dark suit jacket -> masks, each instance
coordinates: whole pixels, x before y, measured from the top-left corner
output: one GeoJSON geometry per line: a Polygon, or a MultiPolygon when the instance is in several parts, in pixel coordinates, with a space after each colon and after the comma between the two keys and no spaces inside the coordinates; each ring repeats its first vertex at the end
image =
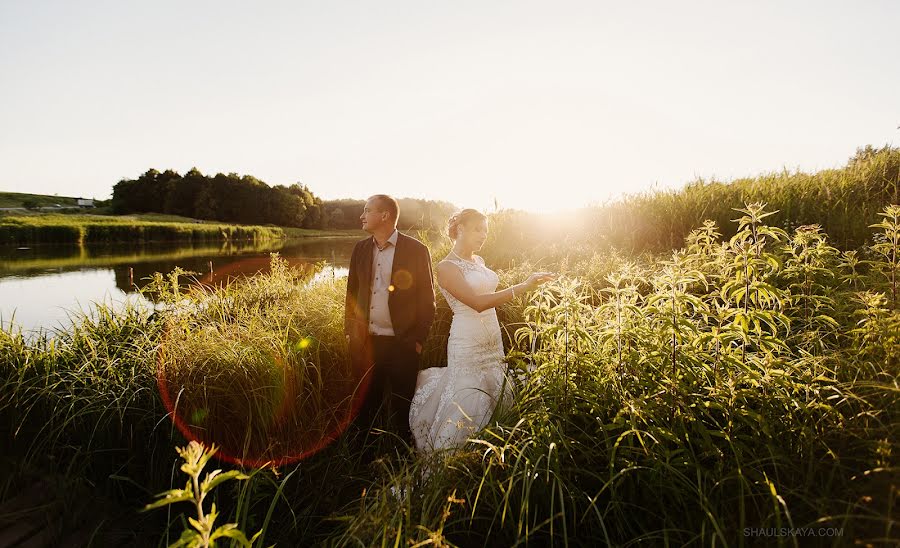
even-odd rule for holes
{"type": "MultiPolygon", "coordinates": [[[[388,304],[393,330],[399,342],[413,348],[416,343],[424,344],[435,316],[435,298],[430,254],[428,249],[423,243],[399,232],[392,267],[391,284],[394,289],[389,293],[388,304]]],[[[345,333],[351,338],[351,351],[368,338],[368,330],[372,275],[373,237],[357,242],[351,256],[345,306],[345,333]]]]}

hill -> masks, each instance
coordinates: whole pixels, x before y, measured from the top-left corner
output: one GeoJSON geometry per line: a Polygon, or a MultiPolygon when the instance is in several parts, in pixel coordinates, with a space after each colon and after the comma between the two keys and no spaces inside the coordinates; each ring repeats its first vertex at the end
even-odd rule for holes
{"type": "Polygon", "coordinates": [[[38,207],[52,207],[56,206],[69,207],[77,207],[76,197],[66,197],[54,195],[47,195],[0,191],[0,208],[9,208],[26,207],[27,202],[31,202],[38,207]]]}

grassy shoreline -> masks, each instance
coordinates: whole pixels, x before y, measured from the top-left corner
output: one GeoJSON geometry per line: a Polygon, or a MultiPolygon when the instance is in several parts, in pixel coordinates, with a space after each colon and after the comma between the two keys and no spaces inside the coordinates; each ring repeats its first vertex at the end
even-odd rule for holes
{"type": "Polygon", "coordinates": [[[46,243],[78,244],[124,242],[144,243],[155,242],[189,242],[260,241],[286,239],[335,237],[350,237],[361,235],[361,231],[304,229],[299,228],[249,225],[237,225],[202,221],[180,217],[159,215],[126,215],[122,216],[77,214],[40,213],[25,215],[0,215],[0,244],[11,245],[32,245],[46,243]]]}
{"type": "MultiPolygon", "coordinates": [[[[464,450],[433,462],[413,456],[397,458],[395,443],[378,436],[372,443],[379,458],[369,461],[352,432],[304,461],[273,468],[243,468],[249,479],[215,494],[222,521],[236,523],[248,536],[263,529],[267,545],[373,546],[435,542],[459,546],[514,545],[740,544],[748,528],[828,528],[841,534],[824,542],[873,544],[894,537],[899,450],[900,302],[896,283],[900,268],[900,206],[884,210],[876,244],[850,251],[837,251],[818,227],[803,226],[789,233],[765,223],[766,213],[756,205],[743,210],[734,238],[724,239],[712,223],[695,230],[675,254],[649,257],[597,252],[589,260],[554,263],[564,275],[559,281],[499,309],[509,365],[517,372],[516,397],[464,450]],[[410,493],[397,499],[391,489],[410,493]]],[[[331,279],[308,287],[295,271],[276,264],[270,273],[220,291],[183,292],[160,275],[155,291],[171,308],[159,314],[133,307],[85,319],[57,340],[29,343],[15,333],[0,331],[0,426],[11,476],[0,484],[0,501],[37,475],[54,475],[132,510],[123,526],[151,544],[175,541],[194,510],[188,503],[175,504],[171,518],[163,511],[136,513],[156,493],[184,485],[173,477],[174,448],[187,441],[169,415],[179,413],[198,428],[215,424],[223,438],[257,443],[269,435],[293,435],[293,429],[270,429],[288,393],[307,404],[347,376],[342,327],[344,281],[331,279]],[[180,408],[168,409],[158,389],[161,370],[181,399],[180,408]]],[[[423,367],[442,365],[449,328],[448,307],[439,299],[438,317],[424,351],[423,367]]],[[[534,265],[527,260],[500,272],[501,288],[523,279],[534,265]]],[[[56,526],[65,528],[83,508],[71,504],[56,526]]],[[[298,407],[298,420],[313,416],[298,407]]],[[[241,469],[220,461],[215,468],[241,469]]],[[[435,260],[446,249],[432,248],[435,260]]]]}

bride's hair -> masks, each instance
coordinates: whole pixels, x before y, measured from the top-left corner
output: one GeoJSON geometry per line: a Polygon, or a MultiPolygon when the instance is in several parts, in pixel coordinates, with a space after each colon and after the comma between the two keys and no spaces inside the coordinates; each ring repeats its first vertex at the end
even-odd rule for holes
{"type": "Polygon", "coordinates": [[[447,234],[451,240],[456,240],[458,236],[458,228],[460,224],[466,224],[473,220],[487,220],[487,217],[482,213],[475,209],[466,208],[456,213],[451,216],[448,221],[447,234]]]}

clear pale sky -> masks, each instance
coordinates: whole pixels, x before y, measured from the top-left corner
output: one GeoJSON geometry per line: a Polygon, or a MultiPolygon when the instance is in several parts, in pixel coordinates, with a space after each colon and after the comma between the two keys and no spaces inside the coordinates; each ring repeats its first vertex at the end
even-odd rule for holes
{"type": "Polygon", "coordinates": [[[784,169],[809,171],[843,165],[860,145],[900,144],[900,1],[657,2],[400,1],[245,2],[208,1],[100,2],[0,1],[0,190],[107,198],[118,179],[136,177],[150,168],[251,174],[272,185],[302,182],[323,198],[362,197],[375,193],[448,200],[460,206],[487,208],[496,197],[501,207],[552,209],[601,201],[622,193],[680,186],[698,176],[723,180],[784,169]]]}

